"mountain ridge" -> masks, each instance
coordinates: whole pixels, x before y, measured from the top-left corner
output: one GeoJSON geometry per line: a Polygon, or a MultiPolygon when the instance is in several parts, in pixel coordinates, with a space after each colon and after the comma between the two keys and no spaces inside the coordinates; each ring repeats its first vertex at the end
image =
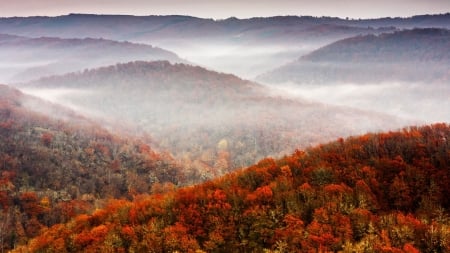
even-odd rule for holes
{"type": "Polygon", "coordinates": [[[376,34],[414,27],[433,27],[450,28],[450,14],[417,16],[409,18],[402,18],[371,20],[350,20],[328,17],[296,16],[240,19],[233,18],[221,20],[205,19],[187,16],[143,16],[87,15],[81,14],[52,17],[26,18],[9,18],[0,19],[0,32],[28,36],[47,36],[69,38],[99,37],[114,40],[150,44],[173,51],[185,59],[222,72],[230,72],[246,78],[253,78],[257,75],[295,59],[295,55],[304,54],[338,40],[362,34],[376,34]]]}

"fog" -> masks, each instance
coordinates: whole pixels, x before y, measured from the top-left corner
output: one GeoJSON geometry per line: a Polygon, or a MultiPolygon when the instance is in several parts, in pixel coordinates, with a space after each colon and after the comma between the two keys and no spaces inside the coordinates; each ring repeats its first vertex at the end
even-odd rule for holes
{"type": "Polygon", "coordinates": [[[273,87],[274,91],[283,96],[298,97],[313,101],[317,101],[329,104],[345,106],[384,113],[403,118],[419,123],[450,122],[450,87],[447,85],[429,85],[421,83],[406,83],[392,82],[390,83],[366,84],[339,84],[317,85],[280,84],[273,87]]]}
{"type": "Polygon", "coordinates": [[[309,101],[296,97],[287,98],[262,85],[241,79],[233,75],[216,73],[202,68],[182,64],[174,65],[167,62],[132,62],[58,77],[46,78],[22,85],[24,92],[67,106],[97,120],[106,128],[115,130],[126,129],[126,134],[138,137],[144,134],[152,136],[152,146],[158,150],[168,151],[178,159],[182,160],[194,170],[205,170],[205,165],[216,172],[207,177],[222,174],[237,167],[250,165],[267,156],[279,157],[291,153],[297,148],[304,148],[341,137],[362,134],[368,131],[379,131],[395,129],[408,125],[410,121],[400,119],[381,113],[346,107],[340,107],[309,101]],[[216,163],[226,153],[228,158],[227,165],[219,168],[216,163]],[[227,149],[219,148],[223,142],[227,143],[227,149]]]}
{"type": "Polygon", "coordinates": [[[194,41],[196,42],[185,41],[182,44],[169,42],[157,43],[158,46],[165,48],[176,53],[182,58],[194,63],[212,70],[227,73],[231,73],[246,79],[253,79],[260,74],[290,62],[296,59],[300,56],[317,48],[321,44],[310,44],[302,43],[290,45],[279,45],[253,44],[232,43],[234,42],[227,43],[217,40],[211,40],[211,42],[204,42],[194,41]]]}
{"type": "MultiPolygon", "coordinates": [[[[395,54],[402,47],[401,40],[385,40],[383,46],[393,41],[395,50],[382,50],[372,44],[373,36],[367,36],[367,46],[353,47],[353,42],[360,46],[361,36],[349,40],[351,44],[339,43],[334,50],[325,50],[310,57],[304,57],[315,50],[340,39],[362,34],[396,30],[396,28],[349,27],[328,19],[284,17],[266,19],[214,21],[183,17],[151,17],[136,21],[132,17],[115,31],[103,25],[111,21],[99,22],[89,28],[69,26],[64,30],[39,24],[40,30],[49,34],[68,37],[92,35],[121,40],[128,39],[134,43],[97,39],[31,38],[5,35],[0,37],[6,44],[0,45],[0,54],[5,62],[0,65],[0,81],[25,82],[17,85],[25,92],[65,106],[99,122],[104,127],[120,135],[151,136],[153,148],[169,152],[188,168],[201,173],[206,180],[235,168],[250,165],[267,156],[279,157],[303,148],[344,137],[372,132],[392,130],[415,124],[449,121],[449,85],[439,85],[448,77],[440,74],[447,71],[445,64],[425,62],[416,66],[422,57],[433,60],[445,51],[445,44],[438,53],[430,54],[428,45],[418,52],[415,42],[408,43],[416,54],[405,53],[395,54]],[[275,74],[272,78],[262,79],[266,86],[250,81],[264,73],[275,74]],[[377,55],[378,63],[366,64],[365,60],[377,55]],[[174,63],[189,62],[201,67],[174,63]],[[398,62],[385,64],[392,59],[402,59],[398,62]]],[[[419,31],[405,36],[441,36],[444,32],[419,31]]],[[[61,19],[91,22],[90,16],[72,15],[61,19]]],[[[8,27],[10,32],[20,29],[26,34],[37,34],[37,29],[8,27]]],[[[37,110],[46,111],[35,104],[27,104],[37,110]]]]}
{"type": "Polygon", "coordinates": [[[0,56],[4,62],[0,62],[0,83],[7,83],[12,81],[16,79],[17,76],[25,70],[34,68],[38,66],[45,66],[50,64],[54,62],[48,61],[33,61],[25,60],[21,61],[15,58],[10,56],[15,54],[11,51],[9,56],[0,56]]]}
{"type": "MultiPolygon", "coordinates": [[[[54,89],[30,88],[19,88],[23,93],[37,97],[55,104],[62,105],[82,115],[92,117],[100,117],[105,116],[100,112],[83,106],[83,105],[72,102],[71,99],[77,97],[84,97],[93,95],[95,93],[93,91],[84,89],[85,90],[75,89],[60,88],[54,89]]],[[[25,105],[31,110],[48,114],[43,108],[39,108],[36,104],[29,104],[25,103],[25,105]]],[[[54,114],[49,116],[55,116],[54,114]]]]}

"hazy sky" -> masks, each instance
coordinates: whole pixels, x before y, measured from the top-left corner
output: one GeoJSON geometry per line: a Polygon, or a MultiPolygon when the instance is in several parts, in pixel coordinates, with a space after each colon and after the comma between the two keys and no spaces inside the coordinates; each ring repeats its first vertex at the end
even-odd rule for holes
{"type": "Polygon", "coordinates": [[[123,14],[142,15],[155,15],[178,14],[202,17],[209,17],[219,19],[234,16],[240,18],[259,16],[294,15],[331,16],[357,18],[364,18],[408,16],[423,14],[445,13],[450,12],[450,0],[321,0],[0,0],[0,16],[6,17],[15,16],[31,16],[40,15],[53,16],[71,13],[123,14]]]}

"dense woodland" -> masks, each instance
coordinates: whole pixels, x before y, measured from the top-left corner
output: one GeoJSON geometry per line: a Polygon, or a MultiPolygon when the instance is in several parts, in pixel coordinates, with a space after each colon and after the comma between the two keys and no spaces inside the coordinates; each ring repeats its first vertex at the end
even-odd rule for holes
{"type": "Polygon", "coordinates": [[[1,249],[11,249],[17,244],[37,235],[41,228],[66,221],[77,214],[85,212],[101,204],[104,198],[131,198],[137,194],[148,193],[155,183],[183,184],[185,179],[181,167],[167,154],[161,154],[154,151],[144,142],[129,138],[115,136],[91,121],[63,108],[23,94],[17,90],[4,86],[0,86],[0,237],[1,249]],[[31,106],[51,109],[53,117],[32,111],[31,106]],[[53,118],[58,114],[60,118],[53,118]]]}
{"type": "Polygon", "coordinates": [[[345,83],[370,84],[386,82],[398,82],[428,84],[446,84],[450,79],[448,68],[450,61],[450,31],[445,29],[428,28],[424,29],[403,30],[379,35],[362,35],[337,41],[301,57],[295,61],[258,77],[258,80],[273,83],[293,82],[299,84],[340,84],[345,83]]]}
{"type": "Polygon", "coordinates": [[[270,89],[259,84],[241,79],[233,75],[214,72],[198,67],[182,64],[174,64],[164,61],[154,62],[133,62],[41,79],[21,86],[26,88],[60,90],[68,89],[76,91],[60,98],[60,103],[78,106],[86,114],[104,118],[103,122],[124,123],[138,126],[137,132],[143,132],[152,136],[161,149],[170,151],[178,160],[182,160],[185,167],[200,173],[189,178],[198,178],[209,179],[239,167],[248,166],[267,156],[280,157],[299,147],[305,147],[334,139],[338,137],[403,126],[405,122],[400,119],[382,114],[341,107],[337,107],[275,95],[270,89]]]}
{"type": "Polygon", "coordinates": [[[267,158],[248,168],[202,184],[175,190],[161,186],[155,194],[134,196],[133,202],[123,199],[111,200],[103,207],[89,214],[78,215],[69,222],[41,230],[41,234],[14,252],[159,252],[409,252],[450,252],[449,186],[450,180],[450,126],[446,124],[435,124],[427,126],[406,128],[400,131],[365,135],[343,139],[295,153],[278,160],[267,158]]]}

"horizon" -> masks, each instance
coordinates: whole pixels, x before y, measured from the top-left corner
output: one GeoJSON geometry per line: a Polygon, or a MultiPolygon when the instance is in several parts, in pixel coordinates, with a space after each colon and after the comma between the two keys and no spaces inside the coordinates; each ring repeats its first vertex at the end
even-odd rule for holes
{"type": "Polygon", "coordinates": [[[215,21],[218,21],[230,19],[247,20],[255,18],[264,18],[287,17],[296,17],[301,18],[301,17],[324,18],[336,19],[359,20],[373,20],[389,18],[394,19],[398,18],[401,19],[405,19],[420,16],[439,16],[450,15],[450,12],[434,13],[428,13],[418,14],[407,16],[390,16],[368,17],[364,18],[360,17],[352,17],[330,16],[323,15],[319,16],[315,15],[298,15],[288,14],[284,15],[262,16],[238,17],[234,16],[230,16],[222,18],[218,18],[197,16],[186,14],[154,14],[142,15],[118,13],[102,13],[72,12],[70,13],[61,14],[55,15],[41,15],[19,16],[0,16],[0,18],[6,19],[11,18],[53,18],[70,16],[74,15],[97,16],[113,16],[136,17],[166,17],[175,16],[188,17],[202,19],[211,19],[215,21]]]}
{"type": "Polygon", "coordinates": [[[399,0],[394,2],[387,0],[373,2],[354,0],[344,0],[338,4],[333,0],[280,0],[276,2],[269,0],[261,0],[257,2],[252,0],[242,1],[233,0],[229,1],[218,0],[213,2],[202,0],[191,0],[187,2],[180,0],[129,0],[125,2],[120,1],[110,2],[106,0],[79,0],[75,2],[68,0],[61,0],[57,2],[50,0],[37,0],[32,2],[25,0],[10,1],[6,0],[0,0],[1,7],[0,12],[0,17],[53,17],[69,15],[73,13],[80,14],[109,15],[150,16],[160,16],[173,15],[188,16],[207,19],[221,20],[233,17],[240,19],[247,19],[255,17],[298,16],[329,17],[347,19],[403,18],[421,15],[433,15],[446,14],[450,12],[450,1],[444,0],[399,0]]]}

